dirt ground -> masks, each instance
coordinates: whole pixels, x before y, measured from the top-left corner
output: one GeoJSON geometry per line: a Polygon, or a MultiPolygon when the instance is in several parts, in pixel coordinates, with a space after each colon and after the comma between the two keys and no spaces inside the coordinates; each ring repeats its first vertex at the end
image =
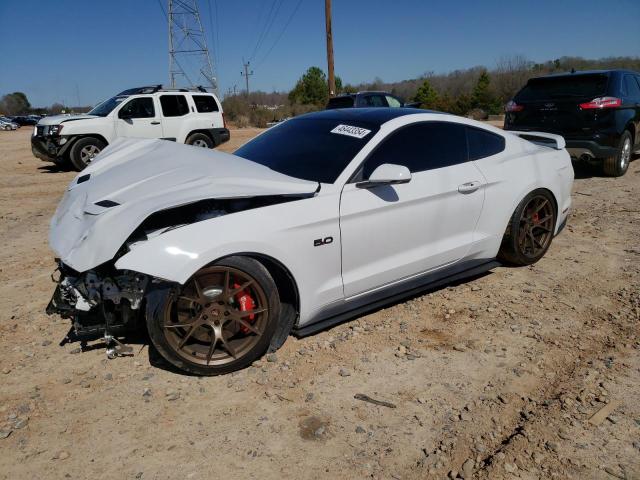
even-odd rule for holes
{"type": "MultiPolygon", "coordinates": [[[[279,352],[234,375],[211,378],[184,377],[164,369],[143,341],[135,343],[135,356],[108,360],[102,348],[79,352],[78,344],[58,345],[68,331],[68,322],[43,313],[54,287],[50,277],[55,264],[47,245],[48,222],[66,185],[74,177],[32,157],[29,144],[30,128],[0,133],[0,295],[0,479],[114,478],[125,479],[348,478],[365,479],[481,478],[640,479],[640,161],[633,162],[623,179],[603,178],[588,170],[577,172],[573,212],[566,230],[556,238],[545,258],[531,268],[497,268],[490,274],[421,295],[304,339],[290,338],[279,352]],[[391,404],[383,407],[355,398],[359,393],[391,404]]],[[[222,149],[231,150],[257,131],[232,131],[232,141],[222,149]]]]}

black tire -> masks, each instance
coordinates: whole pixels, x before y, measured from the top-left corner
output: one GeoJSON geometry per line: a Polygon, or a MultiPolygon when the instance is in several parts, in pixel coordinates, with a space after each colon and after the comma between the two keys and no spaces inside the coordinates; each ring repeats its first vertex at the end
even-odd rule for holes
{"type": "Polygon", "coordinates": [[[197,147],[210,148],[210,149],[216,147],[213,141],[208,135],[201,133],[193,133],[186,138],[185,144],[195,146],[197,147]]]}
{"type": "Polygon", "coordinates": [[[88,166],[96,155],[106,147],[106,144],[100,139],[93,137],[85,137],[77,140],[71,147],[69,156],[72,166],[79,172],[88,166]]]}
{"type": "Polygon", "coordinates": [[[63,156],[65,157],[59,157],[53,160],[53,163],[61,170],[66,171],[70,171],[74,169],[74,167],[71,162],[68,156],[63,156]]]}
{"type": "Polygon", "coordinates": [[[603,161],[603,171],[606,176],[613,177],[619,177],[624,175],[628,169],[632,154],[633,148],[633,140],[630,131],[624,131],[620,138],[618,146],[618,152],[613,156],[608,158],[603,161]]]}
{"type": "Polygon", "coordinates": [[[544,189],[537,189],[528,194],[519,204],[513,213],[506,229],[498,255],[498,259],[504,263],[516,266],[524,266],[533,264],[542,258],[548,250],[554,235],[557,216],[557,211],[554,199],[550,192],[544,189]],[[543,204],[544,216],[541,220],[538,212],[533,212],[539,204],[543,204]],[[538,214],[537,219],[541,221],[536,224],[530,217],[538,214]],[[540,244],[536,243],[538,237],[534,237],[533,230],[536,235],[540,235],[540,244]],[[529,242],[531,247],[526,246],[529,242]]]}
{"type": "MultiPolygon", "coordinates": [[[[163,358],[179,370],[192,374],[203,376],[211,376],[229,373],[246,367],[267,352],[280,320],[281,308],[277,287],[268,270],[257,260],[239,256],[225,258],[199,271],[200,272],[209,268],[229,268],[246,274],[245,278],[252,278],[262,291],[267,307],[268,315],[260,327],[262,331],[260,335],[252,335],[256,339],[241,356],[231,358],[224,364],[212,365],[190,360],[190,350],[196,349],[189,343],[180,348],[171,337],[177,329],[172,325],[170,330],[165,322],[169,318],[179,323],[176,309],[180,298],[184,298],[187,286],[197,276],[198,272],[183,286],[173,287],[166,285],[151,291],[147,296],[146,324],[152,343],[163,358]]],[[[192,338],[197,345],[200,341],[194,332],[192,338]]],[[[216,339],[213,345],[219,344],[226,349],[226,342],[218,344],[216,339]]],[[[259,319],[253,326],[258,326],[259,319]]],[[[207,330],[203,324],[202,329],[207,330]]],[[[227,336],[227,341],[232,340],[227,336]]],[[[203,308],[200,312],[205,313],[203,308]]]]}

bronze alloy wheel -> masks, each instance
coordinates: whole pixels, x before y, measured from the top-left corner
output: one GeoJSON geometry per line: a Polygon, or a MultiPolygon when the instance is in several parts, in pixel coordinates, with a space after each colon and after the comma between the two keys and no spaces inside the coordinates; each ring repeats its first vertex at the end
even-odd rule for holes
{"type": "Polygon", "coordinates": [[[233,267],[220,265],[207,267],[200,270],[185,285],[180,294],[165,306],[163,320],[163,333],[167,343],[178,356],[192,363],[205,366],[223,366],[241,358],[253,349],[265,332],[269,321],[269,311],[267,297],[259,282],[249,274],[233,267]]]}
{"type": "Polygon", "coordinates": [[[521,214],[517,240],[520,251],[523,255],[531,259],[539,257],[541,253],[545,252],[548,248],[552,240],[555,220],[554,207],[548,198],[543,195],[534,195],[527,203],[521,214]]]}
{"type": "Polygon", "coordinates": [[[515,266],[531,265],[543,257],[550,246],[555,232],[556,220],[556,204],[552,194],[546,189],[536,189],[523,198],[514,211],[507,225],[497,257],[503,263],[515,266]]]}

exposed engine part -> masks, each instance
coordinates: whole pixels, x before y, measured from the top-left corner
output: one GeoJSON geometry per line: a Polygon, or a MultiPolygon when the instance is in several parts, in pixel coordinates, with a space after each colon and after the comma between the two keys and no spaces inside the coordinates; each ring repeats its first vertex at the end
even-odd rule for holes
{"type": "Polygon", "coordinates": [[[103,277],[99,276],[95,271],[89,271],[76,277],[66,276],[60,280],[56,293],[48,309],[48,313],[59,313],[65,317],[74,311],[88,312],[107,301],[119,306],[123,300],[127,300],[130,310],[138,310],[144,295],[149,278],[140,274],[132,273],[103,277]]]}
{"type": "Polygon", "coordinates": [[[118,341],[114,336],[117,333],[133,330],[137,327],[137,321],[140,315],[140,309],[149,281],[149,277],[134,272],[118,271],[109,266],[83,273],[75,272],[64,265],[60,264],[61,275],[55,292],[47,308],[47,314],[57,313],[66,318],[72,318],[72,329],[63,342],[78,341],[85,343],[87,339],[97,339],[102,335],[107,347],[107,356],[111,358],[132,354],[132,349],[118,341]]]}
{"type": "Polygon", "coordinates": [[[156,212],[148,217],[130,236],[116,258],[128,251],[128,247],[136,242],[145,241],[176,228],[229,214],[286,202],[297,200],[311,195],[269,195],[247,198],[223,199],[207,199],[156,212]]]}
{"type": "Polygon", "coordinates": [[[106,354],[109,359],[113,359],[119,356],[133,356],[133,347],[124,344],[117,339],[113,336],[105,333],[104,337],[104,341],[107,346],[106,354]]]}

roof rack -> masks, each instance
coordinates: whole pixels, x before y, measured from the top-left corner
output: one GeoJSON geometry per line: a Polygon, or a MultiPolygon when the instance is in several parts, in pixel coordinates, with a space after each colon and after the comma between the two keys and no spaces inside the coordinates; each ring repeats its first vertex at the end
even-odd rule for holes
{"type": "Polygon", "coordinates": [[[159,91],[166,92],[185,92],[196,91],[206,93],[208,93],[205,87],[201,86],[197,86],[192,88],[164,88],[161,84],[148,86],[138,87],[125,90],[117,94],[117,96],[126,96],[140,94],[150,94],[155,93],[159,91]]]}
{"type": "Polygon", "coordinates": [[[158,85],[146,86],[133,88],[125,90],[119,93],[118,96],[125,95],[131,95],[149,93],[154,93],[161,89],[163,85],[159,84],[158,85]]]}

